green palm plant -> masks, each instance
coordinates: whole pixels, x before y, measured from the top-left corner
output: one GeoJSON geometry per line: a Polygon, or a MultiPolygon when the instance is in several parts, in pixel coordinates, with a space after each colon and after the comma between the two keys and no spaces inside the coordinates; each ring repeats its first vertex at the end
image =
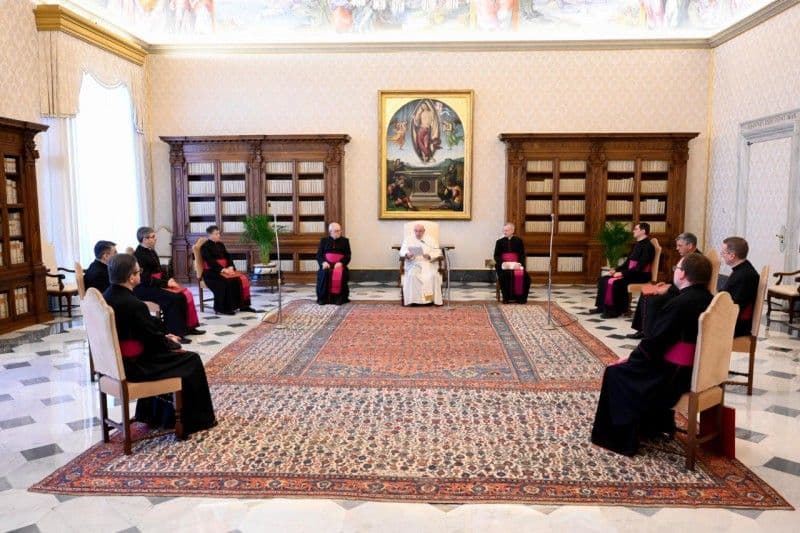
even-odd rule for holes
{"type": "Polygon", "coordinates": [[[275,243],[277,231],[280,229],[275,227],[268,216],[262,214],[258,215],[247,216],[243,221],[244,230],[241,236],[241,242],[255,243],[258,247],[262,263],[268,263],[271,250],[275,243]]]}
{"type": "Polygon", "coordinates": [[[628,225],[620,221],[607,221],[597,236],[603,249],[603,253],[608,262],[609,267],[614,268],[618,265],[620,260],[625,254],[633,239],[633,233],[628,229],[628,225]]]}

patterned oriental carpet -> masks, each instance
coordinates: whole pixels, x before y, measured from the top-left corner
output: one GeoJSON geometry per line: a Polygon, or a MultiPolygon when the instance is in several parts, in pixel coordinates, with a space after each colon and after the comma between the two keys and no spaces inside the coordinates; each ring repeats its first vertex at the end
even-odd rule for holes
{"type": "Polygon", "coordinates": [[[136,443],[133,456],[124,456],[120,442],[99,443],[31,488],[35,491],[66,494],[264,497],[276,496],[474,503],[483,502],[729,507],[764,509],[792,509],[785,500],[739,461],[701,454],[696,472],[685,471],[683,450],[674,441],[646,447],[635,458],[625,458],[591,445],[589,438],[603,367],[617,357],[555,305],[554,320],[567,326],[545,331],[546,311],[541,305],[499,306],[493,303],[458,304],[450,308],[407,308],[385,303],[358,303],[335,308],[302,301],[293,303],[285,314],[285,330],[262,323],[214,357],[207,368],[220,425],[180,443],[170,434],[136,443]]]}

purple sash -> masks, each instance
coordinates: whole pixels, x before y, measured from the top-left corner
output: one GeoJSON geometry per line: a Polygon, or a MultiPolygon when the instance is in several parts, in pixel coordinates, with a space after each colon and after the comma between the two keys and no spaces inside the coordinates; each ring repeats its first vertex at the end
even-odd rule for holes
{"type": "Polygon", "coordinates": [[[343,275],[343,268],[333,268],[333,266],[344,258],[344,254],[333,252],[325,252],[325,260],[332,265],[330,294],[340,295],[343,275]]]}
{"type": "Polygon", "coordinates": [[[695,354],[696,344],[681,341],[672,346],[664,356],[664,360],[679,366],[691,367],[693,364],[695,354]]]}
{"type": "MultiPolygon", "coordinates": [[[[522,295],[524,283],[523,282],[523,277],[525,274],[524,269],[515,269],[512,271],[513,279],[513,292],[515,296],[522,295]]],[[[518,262],[518,257],[516,253],[512,252],[506,252],[501,255],[502,262],[518,262]]]]}

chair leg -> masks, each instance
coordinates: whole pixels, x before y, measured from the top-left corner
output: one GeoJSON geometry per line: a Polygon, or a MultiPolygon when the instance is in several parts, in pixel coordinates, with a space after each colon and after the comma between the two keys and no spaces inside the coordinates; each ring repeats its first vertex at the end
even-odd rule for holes
{"type": "Polygon", "coordinates": [[[771,318],[772,306],[772,301],[770,296],[767,296],[767,310],[766,317],[768,322],[769,322],[771,318]]]}
{"type": "Polygon", "coordinates": [[[175,416],[175,430],[176,438],[183,441],[186,437],[184,431],[183,423],[181,415],[182,409],[182,391],[178,390],[173,393],[174,400],[175,416]]]}
{"type": "Polygon", "coordinates": [[[697,446],[697,419],[698,399],[696,395],[691,394],[689,398],[688,418],[687,429],[687,453],[686,468],[693,471],[695,467],[695,457],[697,446]]]}
{"type": "Polygon", "coordinates": [[[89,362],[90,378],[90,382],[94,382],[97,381],[96,373],[95,371],[93,359],[91,351],[91,349],[89,346],[88,351],[89,362]]]}
{"type": "Polygon", "coordinates": [[[203,288],[201,284],[198,284],[199,292],[200,306],[201,312],[204,312],[204,307],[203,292],[203,288]]]}
{"type": "Polygon", "coordinates": [[[102,430],[103,442],[108,443],[110,439],[109,435],[108,412],[107,401],[107,397],[105,393],[101,390],[99,393],[100,400],[101,422],[102,430]]]}
{"type": "Polygon", "coordinates": [[[123,391],[122,404],[122,413],[123,435],[123,449],[125,455],[131,455],[132,453],[131,428],[130,423],[129,404],[127,391],[123,391]]]}
{"type": "Polygon", "coordinates": [[[66,304],[69,319],[70,318],[72,318],[72,297],[70,296],[65,296],[66,304]]]}
{"type": "Polygon", "coordinates": [[[749,362],[747,382],[747,392],[748,396],[752,396],[754,376],[754,370],[755,356],[757,337],[751,337],[750,349],[749,354],[749,362]]]}

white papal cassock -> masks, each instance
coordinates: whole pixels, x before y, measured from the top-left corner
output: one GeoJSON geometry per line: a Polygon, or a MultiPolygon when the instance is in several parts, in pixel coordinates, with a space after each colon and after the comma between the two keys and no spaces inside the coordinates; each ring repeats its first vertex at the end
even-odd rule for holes
{"type": "Polygon", "coordinates": [[[442,292],[441,288],[442,278],[438,271],[438,264],[437,259],[442,255],[437,241],[426,236],[421,241],[412,236],[404,239],[399,254],[404,259],[410,248],[418,247],[422,249],[422,255],[416,255],[413,259],[405,259],[404,267],[405,275],[402,288],[405,305],[414,304],[429,304],[442,305],[442,292]],[[431,259],[425,259],[423,255],[428,255],[431,259]]]}

